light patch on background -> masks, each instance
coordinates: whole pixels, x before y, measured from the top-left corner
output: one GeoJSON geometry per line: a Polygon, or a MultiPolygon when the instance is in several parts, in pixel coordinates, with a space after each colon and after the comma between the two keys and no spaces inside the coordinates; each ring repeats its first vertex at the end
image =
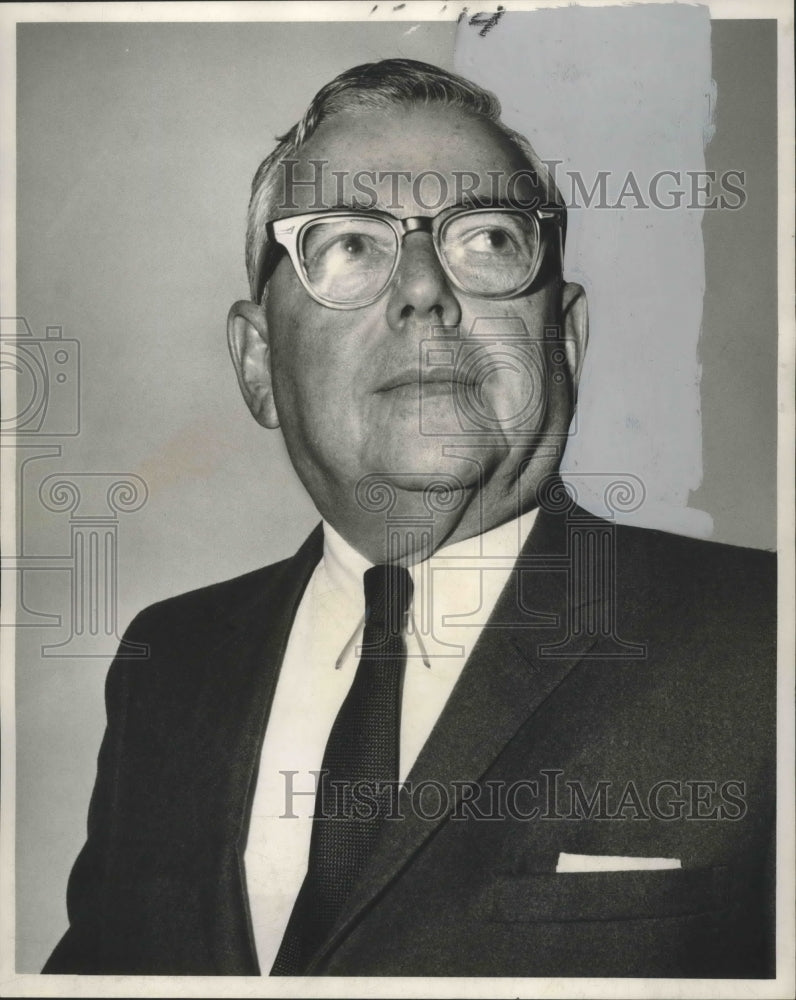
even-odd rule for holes
{"type": "MultiPolygon", "coordinates": [[[[580,389],[578,419],[561,467],[583,506],[605,517],[604,489],[614,474],[636,476],[644,485],[645,501],[622,519],[687,535],[708,537],[713,533],[710,514],[688,507],[689,496],[702,482],[699,344],[705,283],[701,209],[689,208],[690,181],[682,207],[669,210],[652,207],[648,193],[651,180],[661,170],[686,171],[705,171],[704,145],[710,134],[715,87],[711,78],[710,24],[708,8],[666,4],[594,9],[578,7],[507,13],[489,31],[461,22],[455,44],[455,70],[498,94],[506,123],[527,136],[543,161],[559,161],[555,176],[567,205],[573,200],[571,174],[578,171],[589,193],[601,171],[608,171],[606,203],[615,205],[632,171],[648,208],[640,208],[632,192],[621,201],[625,207],[588,207],[575,186],[578,207],[569,211],[565,274],[586,288],[590,314],[590,343],[580,389]]],[[[667,201],[672,182],[659,184],[660,200],[667,201]]]]}

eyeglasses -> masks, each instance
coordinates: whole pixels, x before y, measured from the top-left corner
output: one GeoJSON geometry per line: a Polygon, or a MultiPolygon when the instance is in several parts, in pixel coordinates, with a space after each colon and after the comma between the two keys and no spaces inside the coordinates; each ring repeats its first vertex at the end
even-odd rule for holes
{"type": "MultiPolygon", "coordinates": [[[[562,227],[564,210],[557,206],[528,210],[506,207],[467,208],[455,206],[430,217],[420,216],[401,220],[383,211],[338,210],[297,215],[266,223],[268,238],[286,250],[299,279],[312,299],[332,309],[356,309],[373,303],[385,292],[398,269],[404,237],[410,232],[430,232],[440,264],[451,284],[461,291],[474,296],[495,299],[508,298],[528,289],[538,274],[543,256],[542,224],[550,221],[562,227]]],[[[258,302],[279,259],[276,254],[263,253],[256,285],[258,302]]]]}

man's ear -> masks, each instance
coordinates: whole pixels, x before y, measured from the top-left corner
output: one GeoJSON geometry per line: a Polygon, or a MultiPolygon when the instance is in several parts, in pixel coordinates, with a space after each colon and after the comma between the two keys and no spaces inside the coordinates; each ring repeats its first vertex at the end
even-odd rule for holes
{"type": "Polygon", "coordinates": [[[268,428],[279,428],[279,420],[274,400],[268,330],[263,308],[250,301],[242,300],[233,304],[229,312],[227,327],[228,345],[242,394],[252,414],[261,425],[268,428]]]}
{"type": "Polygon", "coordinates": [[[567,362],[571,374],[573,389],[577,391],[588,341],[588,308],[585,290],[579,284],[565,283],[562,290],[562,299],[561,318],[567,362]]]}

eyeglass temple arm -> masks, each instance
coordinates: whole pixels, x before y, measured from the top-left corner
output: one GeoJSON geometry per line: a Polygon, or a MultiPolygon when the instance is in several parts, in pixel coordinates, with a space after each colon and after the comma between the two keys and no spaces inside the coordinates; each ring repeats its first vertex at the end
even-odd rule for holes
{"type": "Polygon", "coordinates": [[[268,228],[268,242],[262,246],[256,274],[255,287],[255,302],[261,303],[267,282],[272,276],[280,259],[286,248],[275,240],[270,222],[268,228]]]}

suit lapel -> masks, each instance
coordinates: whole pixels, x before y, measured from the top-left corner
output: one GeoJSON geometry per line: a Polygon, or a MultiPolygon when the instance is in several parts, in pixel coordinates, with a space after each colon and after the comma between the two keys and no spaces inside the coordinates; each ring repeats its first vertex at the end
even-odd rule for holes
{"type": "Polygon", "coordinates": [[[568,538],[565,517],[540,511],[522,554],[449,699],[406,781],[414,787],[428,780],[442,783],[450,792],[448,810],[435,821],[418,817],[405,801],[401,810],[406,819],[386,823],[369,862],[329,937],[314,958],[308,971],[313,973],[375,899],[448,817],[462,795],[451,781],[479,781],[520,728],[554,692],[598,638],[594,633],[571,634],[571,595],[566,564],[568,538]],[[556,625],[539,627],[540,612],[556,625]],[[550,655],[550,647],[559,647],[550,655]]]}
{"type": "Polygon", "coordinates": [[[193,708],[194,724],[191,728],[191,749],[194,755],[193,771],[202,777],[208,800],[224,804],[224,821],[240,825],[245,818],[247,784],[256,764],[277,678],[297,608],[307,583],[322,553],[322,530],[320,524],[292,559],[275,568],[253,598],[231,611],[222,624],[214,626],[215,638],[196,652],[206,667],[193,708]]]}
{"type": "Polygon", "coordinates": [[[197,636],[194,656],[204,670],[192,707],[193,719],[186,744],[176,756],[182,762],[177,780],[185,780],[191,792],[179,791],[179,801],[192,803],[183,821],[199,825],[206,840],[225,846],[217,871],[208,871],[209,890],[212,894],[214,931],[210,938],[218,967],[229,974],[257,974],[256,950],[252,939],[242,861],[255,778],[265,730],[276,683],[295,614],[308,581],[322,553],[323,536],[320,524],[293,558],[271,570],[255,596],[233,610],[223,622],[214,625],[203,649],[201,634],[197,636]]]}

